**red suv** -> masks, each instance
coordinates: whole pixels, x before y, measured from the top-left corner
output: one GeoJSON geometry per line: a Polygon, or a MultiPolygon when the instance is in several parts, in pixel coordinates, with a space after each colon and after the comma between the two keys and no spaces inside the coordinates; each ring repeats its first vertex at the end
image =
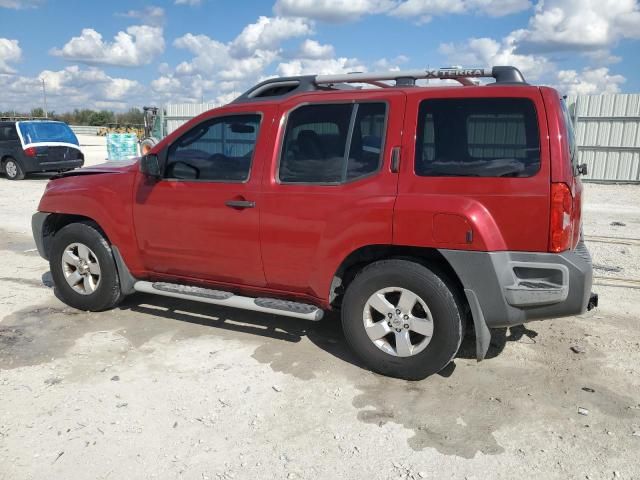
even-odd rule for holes
{"type": "Polygon", "coordinates": [[[132,164],[86,168],[59,175],[49,182],[32,224],[39,253],[48,260],[57,291],[69,305],[86,311],[112,308],[126,295],[137,291],[318,321],[326,310],[340,310],[345,337],[352,348],[372,370],[392,376],[418,380],[441,370],[454,358],[462,340],[467,319],[474,322],[478,360],[483,358],[489,345],[491,327],[511,326],[534,320],[580,314],[598,301],[591,291],[592,263],[581,237],[581,181],[572,126],[564,102],[553,88],[528,85],[514,67],[486,69],[420,71],[274,78],[257,85],[230,104],[202,114],[161,141],[151,152],[132,164]],[[464,86],[418,87],[416,78],[455,79],[464,86]],[[472,77],[493,77],[495,82],[480,86],[472,77]]]}

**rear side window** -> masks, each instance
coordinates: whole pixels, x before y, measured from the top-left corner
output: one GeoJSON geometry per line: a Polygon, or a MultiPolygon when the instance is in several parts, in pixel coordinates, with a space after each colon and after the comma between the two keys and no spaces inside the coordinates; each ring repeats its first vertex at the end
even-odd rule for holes
{"type": "Polygon", "coordinates": [[[0,141],[10,141],[19,139],[16,129],[14,125],[0,125],[0,141]]]}
{"type": "Polygon", "coordinates": [[[575,132],[572,120],[568,109],[567,104],[565,99],[561,99],[562,110],[563,114],[563,118],[566,128],[568,137],[567,139],[569,148],[570,156],[571,163],[575,170],[577,166],[578,162],[577,157],[577,149],[575,132]]]}
{"type": "Polygon", "coordinates": [[[305,105],[294,110],[289,115],[281,154],[278,177],[281,183],[339,184],[364,177],[378,171],[381,163],[385,130],[386,103],[362,103],[360,104],[337,104],[305,105]]]}
{"type": "Polygon", "coordinates": [[[530,100],[515,98],[487,98],[467,99],[437,99],[425,100],[420,104],[416,144],[415,173],[420,176],[524,177],[533,176],[540,169],[540,148],[538,124],[534,105],[530,100]]]}
{"type": "Polygon", "coordinates": [[[170,146],[167,157],[166,177],[185,180],[197,180],[227,182],[242,182],[248,180],[254,150],[257,139],[261,116],[256,114],[238,115],[218,118],[199,124],[187,132],[170,146]]]}

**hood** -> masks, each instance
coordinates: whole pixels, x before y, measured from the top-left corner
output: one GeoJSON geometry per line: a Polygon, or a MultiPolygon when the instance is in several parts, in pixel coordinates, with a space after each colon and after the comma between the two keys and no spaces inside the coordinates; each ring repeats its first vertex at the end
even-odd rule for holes
{"type": "Polygon", "coordinates": [[[139,158],[135,158],[125,161],[115,161],[81,168],[61,173],[50,178],[55,179],[76,176],[103,174],[119,174],[128,172],[134,169],[138,162],[139,158]]]}

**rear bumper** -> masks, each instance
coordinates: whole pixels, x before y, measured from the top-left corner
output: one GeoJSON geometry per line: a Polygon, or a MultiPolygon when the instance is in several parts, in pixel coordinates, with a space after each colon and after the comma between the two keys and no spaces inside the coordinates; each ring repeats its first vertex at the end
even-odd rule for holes
{"type": "Polygon", "coordinates": [[[530,252],[478,252],[451,250],[441,250],[442,254],[449,262],[458,275],[465,289],[474,293],[487,326],[492,328],[518,325],[529,321],[583,314],[593,302],[591,291],[592,281],[592,267],[590,254],[581,240],[576,249],[559,254],[530,252]]]}
{"type": "Polygon", "coordinates": [[[84,159],[51,161],[45,158],[37,158],[24,157],[22,161],[25,173],[36,172],[43,172],[64,170],[78,168],[82,167],[84,164],[84,159]]]}

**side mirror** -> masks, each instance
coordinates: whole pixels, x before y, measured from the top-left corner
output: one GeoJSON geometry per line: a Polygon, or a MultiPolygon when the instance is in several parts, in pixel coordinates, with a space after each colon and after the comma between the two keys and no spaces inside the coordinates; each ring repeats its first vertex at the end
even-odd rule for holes
{"type": "Polygon", "coordinates": [[[157,155],[153,154],[148,154],[141,157],[139,167],[141,172],[146,176],[156,178],[160,178],[161,176],[159,160],[157,155]]]}
{"type": "Polygon", "coordinates": [[[577,166],[577,171],[579,175],[586,175],[588,174],[588,170],[586,162],[577,166]]]}

